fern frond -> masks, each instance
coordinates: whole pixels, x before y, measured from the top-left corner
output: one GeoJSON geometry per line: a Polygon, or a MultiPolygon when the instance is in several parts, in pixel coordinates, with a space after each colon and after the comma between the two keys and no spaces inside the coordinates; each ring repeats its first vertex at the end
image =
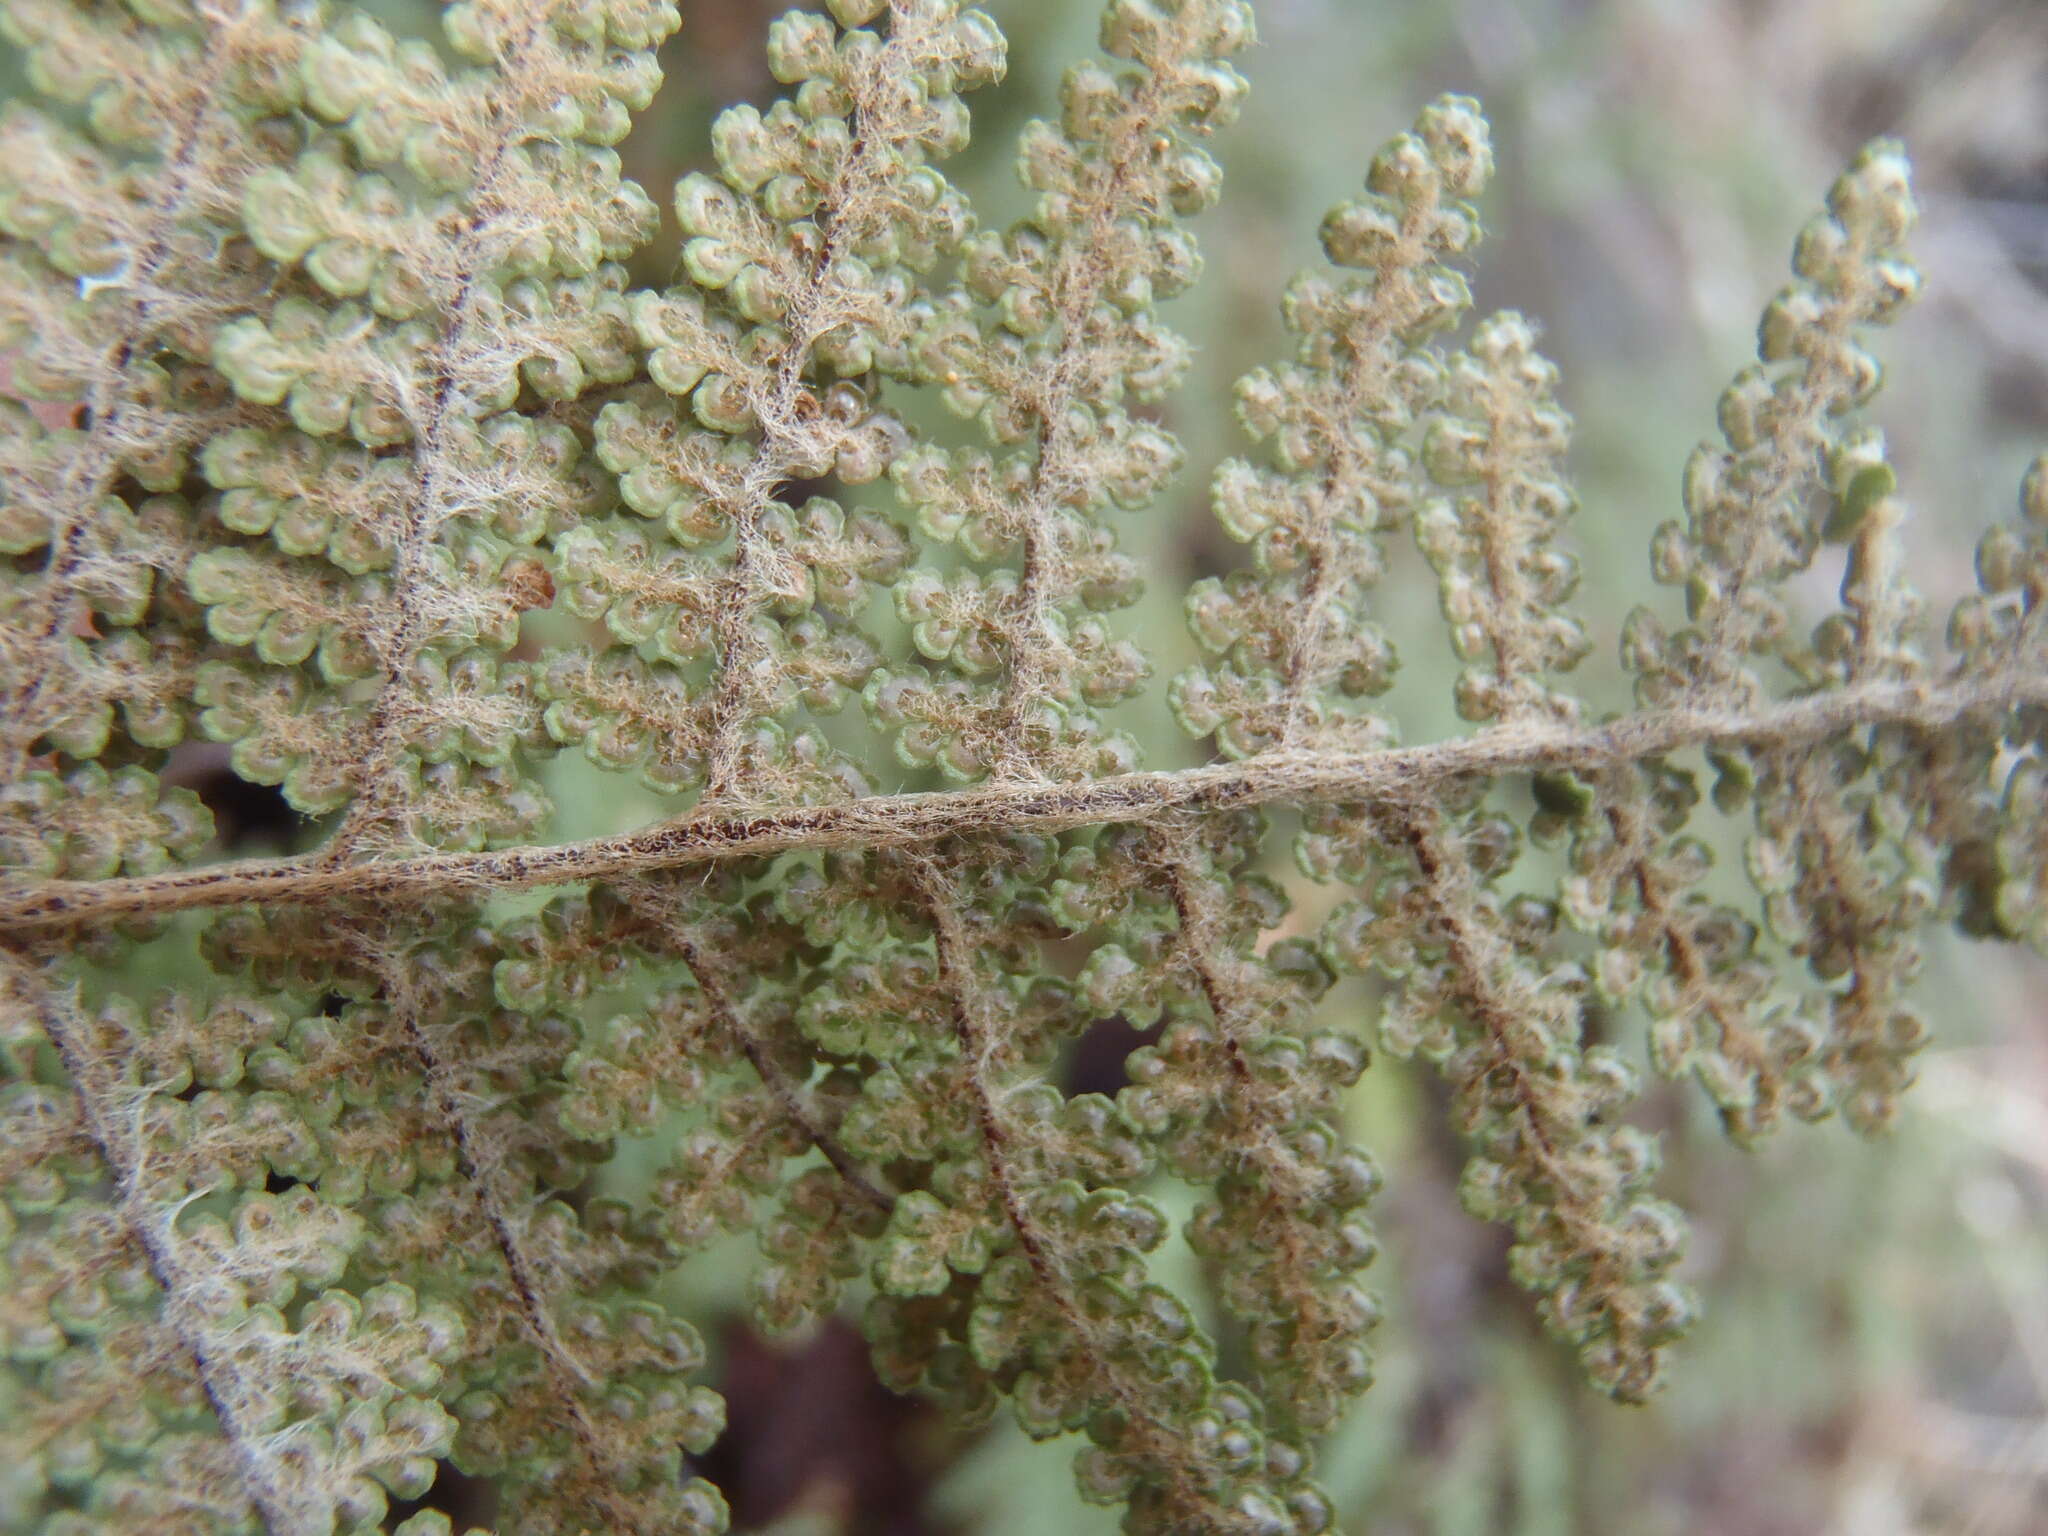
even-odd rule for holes
{"type": "Polygon", "coordinates": [[[23,403],[0,402],[0,1498],[8,1529],[367,1533],[448,1466],[488,1482],[505,1535],[723,1531],[732,1517],[700,1465],[724,1425],[687,1300],[693,1256],[751,1232],[755,1325],[794,1333],[860,1304],[878,1375],[977,1425],[1005,1404],[1031,1436],[1083,1435],[1078,1484],[1138,1533],[1317,1536],[1337,1519],[1314,1462],[1372,1370],[1371,1204],[1384,1179],[1347,1111],[1373,1045],[1436,1065],[1466,1149],[1465,1206],[1512,1233],[1511,1274],[1602,1391],[1648,1397],[1695,1310],[1629,1055],[1700,1083],[1737,1139],[1836,1113],[1863,1134],[1888,1127],[1930,1030],[1912,989],[1930,924],[2039,943],[2046,937],[2048,461],[2036,465],[1936,658],[1901,554],[1898,473],[1861,409],[1879,380],[1861,336],[1913,297],[1912,196],[1897,146],[1866,149],[1799,240],[1794,268],[1650,558],[1688,615],[1628,619],[1629,710],[1567,687],[1591,642],[1576,601],[1565,388],[1520,314],[1465,320],[1491,141],[1476,102],[1444,96],[1381,151],[1283,304],[1295,356],[1240,382],[1237,412],[1262,454],[1223,465],[1211,501],[1250,564],[1187,594],[1200,661],[1167,694],[1213,762],[1152,772],[1105,712],[1143,690],[1152,662],[1116,618],[1141,587],[1110,514],[1155,506],[1183,459],[1159,415],[1191,357],[1157,308],[1200,275],[1188,222],[1221,192],[1202,139],[1236,116],[1252,10],[1240,0],[1108,0],[1100,42],[1018,146],[1029,214],[989,233],[942,171],[1007,58],[993,21],[950,0],[832,0],[770,29],[776,100],[718,116],[707,170],[675,188],[684,244],[665,287],[633,291],[624,268],[659,223],[614,149],[656,90],[667,0],[463,0],[433,44],[400,38],[355,3],[0,0],[0,23],[46,103],[0,114],[0,332],[23,403]],[[1405,524],[1440,596],[1470,735],[1394,747],[1394,644],[1374,610],[1405,524]],[[202,741],[308,819],[304,852],[229,863],[180,771],[202,741]],[[611,796],[615,773],[658,797],[660,820],[547,842],[554,798],[611,796]],[[1107,1019],[1150,1031],[1112,1092],[1074,1091],[1065,1059],[1107,1019]],[[1703,771],[1721,817],[1747,817],[1751,901],[1713,886],[1703,771]],[[1796,581],[1840,550],[1840,604],[1802,633],[1796,581]],[[1170,1284],[1168,1181],[1187,1185],[1194,1285],[1170,1284]],[[1316,893],[1299,914],[1272,865],[1282,827],[1316,893]],[[882,792],[930,768],[951,787],[882,792]]]}

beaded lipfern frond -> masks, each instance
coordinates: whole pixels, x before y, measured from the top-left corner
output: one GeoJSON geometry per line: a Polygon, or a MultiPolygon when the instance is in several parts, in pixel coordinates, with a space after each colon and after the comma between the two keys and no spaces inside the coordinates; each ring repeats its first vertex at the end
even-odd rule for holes
{"type": "Polygon", "coordinates": [[[0,335],[19,397],[0,410],[0,1528],[49,1532],[373,1532],[448,1465],[491,1485],[501,1532],[714,1533],[729,1515],[699,1466],[724,1421],[679,1296],[686,1259],[733,1233],[754,1237],[753,1320],[772,1333],[858,1310],[882,1380],[976,1422],[1005,1407],[1032,1436],[1080,1435],[1079,1486],[1140,1532],[1312,1536],[1335,1518],[1314,1470],[1322,1436],[1372,1379],[1375,1164],[1345,1110],[1375,1047],[1442,1072],[1471,1213],[1510,1232],[1512,1275],[1604,1392],[1647,1397],[1694,1312],[1654,1134],[1630,1119],[1641,1066],[1699,1083],[1735,1138],[1835,1113],[1866,1134],[1889,1124],[1928,1029],[1911,996],[1924,928],[2048,941],[2048,459],[2036,467],[1937,652],[1903,568],[1897,474],[1862,410],[1879,379],[1864,336],[1914,295],[1906,161],[1892,144],[1863,152],[1812,225],[1650,560],[1686,613],[1628,617],[1632,706],[1570,691],[1595,629],[1577,602],[1568,416],[1529,319],[1466,316],[1491,144],[1476,103],[1445,96],[1381,151],[1283,304],[1295,353],[1237,389],[1255,454],[1223,463],[1211,500],[1246,564],[1186,594],[1199,661],[1162,692],[1212,762],[1153,772],[1103,712],[1146,691],[1152,663],[1123,616],[1142,586],[1113,522],[1155,508],[1187,457],[1160,419],[1191,357],[1157,307],[1200,277],[1191,223],[1222,191],[1203,140],[1236,116],[1253,14],[1243,0],[1109,0],[1100,44],[1017,146],[1028,211],[990,232],[943,169],[1006,60],[996,24],[953,0],[835,0],[772,26],[773,100],[716,119],[710,164],[674,189],[683,244],[667,285],[636,291],[624,265],[660,228],[614,148],[656,92],[667,0],[462,0],[434,38],[401,38],[347,0],[0,0],[0,24],[41,99],[0,114],[0,335]],[[1468,736],[1406,747],[1378,705],[1397,669],[1375,588],[1398,562],[1438,589],[1468,736]],[[222,863],[188,766],[209,750],[309,820],[304,853],[222,863]],[[1070,1048],[1110,1018],[1148,1032],[1112,1093],[1067,1089],[1070,1048]],[[1708,800],[1746,821],[1747,900],[1715,893],[1708,800]],[[600,824],[613,787],[660,818],[582,841],[549,840],[559,796],[600,824]],[[1840,606],[1809,623],[1798,578],[1840,556],[1840,606]],[[1294,917],[1276,818],[1306,879],[1342,889],[1294,917]],[[1202,1283],[1161,1257],[1179,1202],[1202,1283]]]}

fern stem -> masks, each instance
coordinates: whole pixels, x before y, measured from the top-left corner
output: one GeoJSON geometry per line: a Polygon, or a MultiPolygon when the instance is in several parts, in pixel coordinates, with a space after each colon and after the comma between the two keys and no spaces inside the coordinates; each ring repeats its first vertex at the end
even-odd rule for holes
{"type": "Polygon", "coordinates": [[[694,937],[679,934],[672,938],[676,952],[694,976],[715,1018],[788,1117],[861,1200],[885,1212],[895,1207],[895,1197],[842,1145],[833,1129],[821,1121],[790,1074],[785,1071],[750,1024],[733,995],[727,975],[694,937]]]}
{"type": "Polygon", "coordinates": [[[527,1252],[513,1214],[492,1178],[497,1162],[472,1117],[465,1111],[455,1073],[424,1025],[418,997],[403,972],[393,968],[386,971],[386,988],[403,1039],[419,1068],[429,1100],[455,1145],[457,1167],[507,1273],[520,1323],[540,1355],[548,1390],[568,1425],[583,1467],[577,1480],[592,1508],[603,1511],[613,1531],[651,1536],[659,1529],[620,1492],[632,1476],[632,1463],[613,1446],[593,1419],[585,1395],[603,1390],[605,1378],[580,1359],[565,1340],[546,1302],[547,1283],[535,1258],[527,1252]]]}
{"type": "MultiPolygon", "coordinates": [[[[1276,1318],[1292,1319],[1302,1338],[1341,1340],[1344,1330],[1332,1316],[1325,1282],[1349,1276],[1318,1252],[1312,1223],[1318,1209],[1322,1169],[1305,1166],[1283,1138],[1300,1107],[1262,1084],[1252,1068],[1251,1050],[1268,1030],[1260,1006],[1232,954],[1228,932],[1213,897],[1202,889],[1193,839],[1184,833],[1159,836],[1156,853],[1178,921],[1181,956],[1213,1018],[1224,1083],[1218,1120],[1247,1179],[1234,1198],[1261,1209],[1257,1230],[1273,1244],[1272,1268],[1279,1290],[1262,1311],[1226,1304],[1243,1322],[1254,1325],[1276,1318]]],[[[1278,1432],[1303,1439],[1326,1425],[1314,1421],[1283,1375],[1256,1361],[1251,1374],[1278,1432]]],[[[1217,1204],[1227,1210],[1233,1193],[1219,1185],[1217,1204]]]]}
{"type": "Polygon", "coordinates": [[[85,1038],[85,1029],[23,957],[0,948],[0,971],[21,1003],[33,1011],[74,1089],[85,1131],[109,1171],[116,1212],[138,1246],[163,1297],[162,1317],[167,1328],[190,1357],[204,1397],[232,1451],[249,1499],[269,1536],[299,1536],[322,1528],[320,1502],[303,1491],[296,1495],[284,1487],[263,1446],[264,1435],[246,1422],[230,1371],[216,1356],[200,1297],[203,1282],[178,1253],[171,1228],[178,1206],[154,1206],[143,1191],[143,1163],[133,1142],[116,1128],[107,1063],[95,1056],[85,1038]]]}
{"type": "Polygon", "coordinates": [[[132,298],[105,342],[82,402],[89,428],[53,499],[54,534],[37,587],[7,624],[25,654],[11,668],[19,679],[0,707],[0,783],[20,779],[30,748],[50,722],[44,694],[75,676],[54,658],[31,660],[57,643],[85,613],[85,598],[74,579],[98,508],[124,472],[123,451],[136,445],[129,418],[138,410],[130,371],[163,328],[166,307],[194,304],[194,298],[164,285],[165,269],[175,256],[177,226],[197,198],[224,196],[232,175],[219,161],[227,151],[222,130],[228,111],[221,88],[252,23],[251,15],[209,16],[204,66],[195,71],[180,110],[166,126],[166,148],[151,195],[141,210],[139,245],[129,253],[118,283],[132,298]]]}
{"type": "Polygon", "coordinates": [[[1441,784],[1462,778],[1547,769],[1589,772],[1710,744],[1794,747],[1860,728],[1891,726],[1938,732],[1974,715],[2048,704],[2048,677],[2005,675],[1956,678],[1941,684],[1886,681],[1786,699],[1756,711],[1686,705],[1640,711],[1597,725],[1521,720],[1441,743],[1363,752],[1318,748],[1275,751],[1185,770],[1130,773],[1067,785],[1000,782],[950,792],[906,793],[741,816],[695,813],[634,832],[568,843],[334,865],[317,854],[91,882],[25,881],[0,891],[0,935],[258,902],[308,903],[350,898],[418,901],[620,877],[650,870],[806,849],[909,847],[962,835],[1008,830],[1055,831],[1090,825],[1149,822],[1171,813],[1276,804],[1411,802],[1441,784]]]}
{"type": "Polygon", "coordinates": [[[720,591],[715,623],[721,667],[707,730],[704,801],[725,800],[746,793],[745,732],[762,706],[761,670],[762,644],[752,625],[769,598],[758,569],[767,541],[759,526],[782,485],[798,476],[798,466],[816,449],[816,400],[807,381],[820,341],[847,322],[847,296],[832,271],[841,254],[886,220],[891,171],[903,129],[878,108],[883,84],[919,65],[932,28],[929,21],[903,16],[854,96],[854,137],[846,165],[823,200],[822,241],[784,320],[791,339],[776,365],[767,398],[756,405],[763,433],[729,510],[737,545],[733,569],[720,591]]]}
{"type": "Polygon", "coordinates": [[[495,134],[469,190],[470,211],[449,246],[447,311],[420,392],[425,402],[417,423],[411,492],[403,513],[403,528],[394,544],[394,601],[388,629],[376,642],[383,674],[366,728],[369,740],[357,781],[357,796],[326,850],[330,861],[345,860],[378,823],[392,816],[393,783],[404,749],[412,670],[434,637],[421,596],[435,591],[426,567],[445,520],[446,485],[451,472],[450,430],[456,413],[473,414],[458,392],[463,365],[474,360],[474,350],[465,344],[474,321],[479,279],[486,274],[487,246],[495,222],[518,214],[498,193],[508,154],[522,139],[523,125],[509,104],[519,90],[511,65],[532,49],[547,18],[533,18],[518,45],[506,49],[500,61],[508,76],[491,100],[489,113],[495,134]]]}
{"type": "Polygon", "coordinates": [[[1082,1344],[1081,1357],[1103,1393],[1126,1415],[1132,1431],[1132,1452],[1156,1472],[1161,1498],[1172,1512],[1173,1529],[1194,1536],[1250,1536],[1258,1527],[1199,1491],[1199,1467],[1178,1427],[1160,1412],[1158,1383],[1124,1365],[1131,1352],[1112,1326],[1102,1326],[1077,1290],[1073,1267],[1057,1249],[1057,1234],[1040,1222],[1028,1198],[1030,1178],[1015,1166],[1013,1150],[1018,1139],[1007,1124],[987,1075],[1002,1036],[1000,1020],[991,1017],[993,1002],[975,968],[976,939],[961,914],[961,897],[950,872],[934,858],[909,860],[911,877],[932,922],[941,978],[963,1064],[962,1085],[970,1100],[993,1198],[1016,1240],[1044,1302],[1082,1344]]]}

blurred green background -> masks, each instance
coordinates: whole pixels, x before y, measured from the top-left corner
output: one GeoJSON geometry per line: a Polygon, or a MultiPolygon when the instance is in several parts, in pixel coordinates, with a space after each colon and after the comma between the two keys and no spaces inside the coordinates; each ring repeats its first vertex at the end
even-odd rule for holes
{"type": "MultiPolygon", "coordinates": [[[[1263,0],[1248,115],[1213,147],[1228,171],[1224,206],[1199,222],[1209,273],[1170,313],[1199,350],[1186,390],[1161,413],[1187,446],[1189,466],[1169,499],[1122,528],[1153,580],[1128,622],[1156,657],[1155,687],[1122,713],[1157,765],[1193,758],[1164,709],[1163,682],[1191,658],[1178,607],[1187,583],[1237,561],[1204,506],[1209,471],[1243,444],[1228,412],[1231,381],[1285,351],[1276,302],[1288,272],[1314,261],[1321,211],[1355,190],[1374,148],[1444,89],[1480,95],[1494,124],[1499,166],[1473,284],[1481,310],[1513,306],[1538,319],[1575,418],[1583,610],[1602,642],[1582,681],[1598,707],[1627,702],[1612,643],[1628,608],[1653,596],[1645,551],[1655,525],[1678,514],[1677,477],[1728,376],[1751,356],[1756,313],[1785,276],[1790,241],[1840,165],[1870,136],[1898,134],[1914,154],[1927,218],[1915,244],[1929,296],[1882,346],[1891,379],[1877,406],[1912,506],[1913,569],[1938,617],[1969,583],[1976,534],[2010,505],[2024,462],[2048,443],[2048,5],[2011,0],[1263,0]]],[[[1464,1217],[1434,1078],[1377,1061],[1350,1104],[1353,1128],[1391,1175],[1376,1215],[1385,1251],[1370,1277],[1387,1304],[1376,1385],[1330,1443],[1325,1472],[1349,1532],[1393,1536],[1769,1536],[2048,1533],[2048,968],[2020,956],[1937,939],[1924,984],[1939,1035],[1895,1137],[1865,1146],[1834,1124],[1783,1131],[1759,1154],[1729,1148],[1694,1094],[1653,1088],[1641,1115],[1668,1135],[1662,1189],[1695,1219],[1686,1273],[1708,1304],[1669,1390],[1648,1409],[1619,1409],[1584,1388],[1506,1279],[1503,1238],[1464,1217]]],[[[968,1435],[876,1387],[850,1330],[771,1348],[741,1324],[749,1245],[736,1243],[687,1265],[669,1291],[715,1341],[733,1427],[707,1468],[735,1500],[739,1528],[794,1536],[1083,1536],[1115,1525],[1071,1494],[1068,1444],[1034,1446],[1006,1426],[968,1435]]],[[[708,164],[706,128],[717,107],[772,94],[761,54],[772,0],[682,0],[687,25],[666,51],[670,86],[625,147],[632,171],[660,201],[679,174],[708,164]]],[[[1060,67],[1092,48],[1096,0],[985,0],[1012,39],[1009,80],[976,100],[976,145],[954,169],[993,224],[1022,210],[1008,158],[1018,125],[1054,102],[1060,67]]],[[[1457,732],[1433,580],[1412,550],[1396,556],[1381,615],[1407,663],[1389,705],[1411,741],[1457,732]]],[[[576,795],[579,767],[566,761],[557,788],[562,836],[652,817],[656,803],[576,795]]],[[[406,33],[431,24],[420,0],[371,5],[406,33]]],[[[676,253],[672,221],[636,275],[661,283],[676,253]]],[[[1839,573],[1816,571],[1807,594],[1818,612],[1839,573]]],[[[1329,896],[1307,889],[1296,923],[1313,924],[1329,896]]],[[[464,1509],[460,1480],[445,1477],[436,1501],[464,1509]]],[[[1369,1009],[1363,990],[1333,996],[1333,1008],[1369,1009]]],[[[19,87],[0,59],[0,100],[19,87]]]]}

